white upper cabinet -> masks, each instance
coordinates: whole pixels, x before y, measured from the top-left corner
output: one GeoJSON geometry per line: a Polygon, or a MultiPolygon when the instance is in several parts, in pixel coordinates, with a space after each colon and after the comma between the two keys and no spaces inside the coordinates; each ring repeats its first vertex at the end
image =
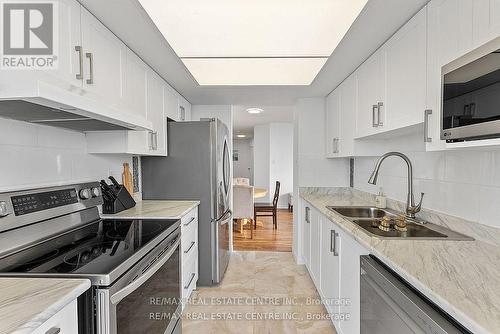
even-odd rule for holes
{"type": "Polygon", "coordinates": [[[384,124],[379,128],[385,131],[407,127],[423,122],[423,112],[425,108],[426,90],[426,58],[427,40],[426,36],[427,24],[426,7],[418,13],[393,36],[382,48],[382,54],[385,72],[385,94],[381,114],[385,114],[384,124]]]}
{"type": "Polygon", "coordinates": [[[89,12],[82,7],[82,14],[81,18],[82,30],[82,43],[84,51],[84,77],[83,84],[85,90],[98,96],[112,107],[118,108],[123,104],[125,83],[124,82],[127,47],[110,31],[89,12]]]}
{"type": "Polygon", "coordinates": [[[443,66],[471,50],[473,46],[472,5],[472,0],[433,0],[427,5],[428,17],[427,42],[427,61],[426,106],[427,114],[425,115],[424,132],[424,139],[426,143],[426,150],[431,151],[442,150],[446,149],[446,142],[440,139],[441,125],[441,106],[442,66],[443,66]]]}
{"type": "Polygon", "coordinates": [[[167,117],[173,120],[178,121],[180,120],[179,116],[179,94],[172,88],[167,84],[165,84],[164,89],[164,110],[166,117],[167,117]]]}
{"type": "Polygon", "coordinates": [[[179,95],[179,99],[178,97],[179,103],[179,121],[190,121],[192,117],[191,116],[191,104],[183,97],[179,95]]]}
{"type": "Polygon", "coordinates": [[[340,128],[340,103],[341,97],[339,88],[338,88],[329,94],[326,100],[326,118],[325,127],[326,142],[325,146],[326,152],[326,156],[330,158],[333,157],[337,157],[339,154],[340,128]]]}
{"type": "Polygon", "coordinates": [[[163,156],[167,156],[167,118],[164,111],[164,82],[154,71],[150,70],[148,71],[147,92],[147,102],[148,106],[147,110],[148,116],[148,120],[152,122],[153,128],[151,135],[153,142],[150,142],[148,146],[151,154],[163,156]]]}
{"type": "Polygon", "coordinates": [[[474,0],[472,12],[473,14],[473,37],[474,43],[478,46],[487,42],[499,36],[500,36],[500,0],[474,0]]]}
{"type": "Polygon", "coordinates": [[[383,126],[385,119],[383,111],[383,105],[380,109],[379,104],[383,104],[382,99],[385,94],[384,91],[385,87],[384,76],[383,61],[381,49],[379,49],[359,67],[356,72],[357,84],[357,98],[356,137],[363,137],[377,133],[377,128],[383,126]]]}
{"type": "Polygon", "coordinates": [[[360,66],[356,73],[357,77],[357,106],[356,137],[361,138],[414,125],[423,122],[423,112],[425,108],[426,80],[426,50],[427,44],[426,35],[427,24],[425,8],[418,13],[378,50],[360,66]]]}
{"type": "Polygon", "coordinates": [[[131,50],[127,48],[126,53],[125,73],[124,82],[124,97],[122,101],[122,106],[121,110],[132,113],[138,116],[146,118],[147,116],[147,92],[148,66],[131,50]]]}

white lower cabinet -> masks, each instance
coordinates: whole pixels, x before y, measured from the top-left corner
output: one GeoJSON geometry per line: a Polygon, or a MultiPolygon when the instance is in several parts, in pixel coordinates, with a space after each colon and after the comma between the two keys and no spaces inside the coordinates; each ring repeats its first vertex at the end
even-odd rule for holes
{"type": "Polygon", "coordinates": [[[310,268],[310,262],[311,246],[310,241],[311,229],[310,220],[311,210],[311,206],[306,203],[305,201],[301,201],[301,212],[303,213],[303,217],[301,217],[302,229],[303,233],[302,238],[302,248],[303,252],[302,256],[305,264],[308,269],[310,268]]]}
{"type": "Polygon", "coordinates": [[[181,293],[182,303],[182,308],[185,308],[186,304],[197,284],[198,276],[198,206],[181,218],[181,259],[182,263],[181,268],[181,275],[182,279],[181,283],[182,295],[181,293]]]}
{"type": "Polygon", "coordinates": [[[310,215],[304,219],[302,242],[304,246],[302,255],[306,263],[308,270],[338,333],[345,334],[358,334],[360,330],[360,256],[369,254],[369,251],[356,241],[338,225],[305,201],[301,200],[303,208],[309,208],[310,215]],[[307,224],[307,218],[311,222],[307,224]],[[310,252],[307,256],[308,247],[310,252]],[[308,234],[308,225],[310,226],[308,234]]]}
{"type": "Polygon", "coordinates": [[[74,300],[53,316],[38,328],[31,333],[34,334],[54,334],[58,333],[63,334],[69,334],[78,333],[78,323],[77,306],[77,302],[78,301],[74,300]]]}

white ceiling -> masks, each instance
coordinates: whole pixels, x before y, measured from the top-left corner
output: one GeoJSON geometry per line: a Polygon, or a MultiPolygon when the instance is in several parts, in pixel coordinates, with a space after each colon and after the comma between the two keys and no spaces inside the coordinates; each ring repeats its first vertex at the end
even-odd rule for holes
{"type": "Polygon", "coordinates": [[[310,86],[200,86],[174,51],[137,0],[78,0],[95,15],[145,61],[152,67],[192,104],[227,104],[269,106],[276,105],[292,105],[299,97],[325,96],[351,73],[400,27],[428,2],[428,0],[369,0],[347,33],[310,86]]]}
{"type": "Polygon", "coordinates": [[[293,118],[294,106],[257,106],[258,108],[262,108],[263,112],[259,114],[250,114],[245,110],[250,107],[256,107],[252,105],[245,106],[241,105],[235,105],[233,108],[233,133],[235,137],[238,134],[244,134],[249,138],[253,137],[253,128],[257,125],[275,122],[293,122],[293,118]]]}

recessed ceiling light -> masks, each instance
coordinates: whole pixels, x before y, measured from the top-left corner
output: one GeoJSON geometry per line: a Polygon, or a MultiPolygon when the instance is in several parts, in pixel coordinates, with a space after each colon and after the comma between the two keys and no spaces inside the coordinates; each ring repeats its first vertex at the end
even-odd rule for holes
{"type": "Polygon", "coordinates": [[[263,112],[263,109],[261,108],[250,108],[246,109],[247,112],[251,114],[258,114],[263,112]]]}
{"type": "Polygon", "coordinates": [[[238,134],[237,137],[240,138],[246,138],[246,135],[242,134],[238,134]]]}

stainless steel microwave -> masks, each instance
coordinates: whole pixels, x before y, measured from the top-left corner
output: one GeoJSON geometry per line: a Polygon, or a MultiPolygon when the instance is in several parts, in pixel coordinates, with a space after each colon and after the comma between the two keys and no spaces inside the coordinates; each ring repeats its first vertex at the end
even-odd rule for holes
{"type": "Polygon", "coordinates": [[[497,38],[447,65],[442,68],[442,87],[441,139],[450,142],[496,138],[500,138],[500,38],[497,38]]]}

